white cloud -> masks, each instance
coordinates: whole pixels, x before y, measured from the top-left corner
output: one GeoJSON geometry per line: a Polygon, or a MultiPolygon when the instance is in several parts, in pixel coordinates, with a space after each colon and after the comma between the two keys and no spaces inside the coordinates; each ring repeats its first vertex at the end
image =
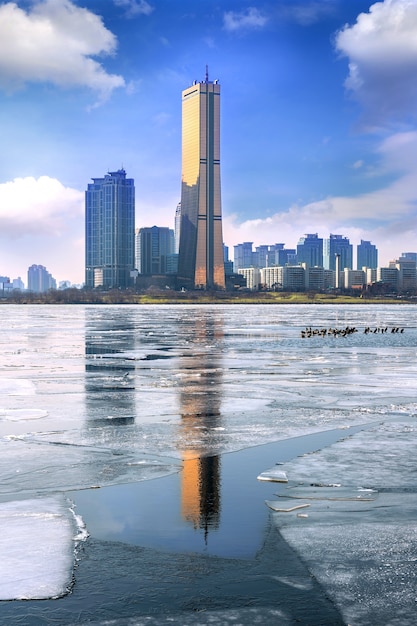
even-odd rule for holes
{"type": "Polygon", "coordinates": [[[77,190],[66,187],[58,180],[44,175],[36,179],[32,177],[18,178],[0,185],[0,239],[18,239],[29,234],[33,236],[46,235],[50,237],[65,236],[67,222],[74,218],[80,219],[83,213],[84,194],[77,190]]]}
{"type": "Polygon", "coordinates": [[[0,274],[14,278],[20,275],[26,283],[27,269],[31,264],[42,264],[59,280],[68,279],[76,283],[82,283],[84,274],[84,193],[75,189],[66,187],[59,180],[46,176],[36,179],[31,177],[15,179],[0,185],[0,237],[1,261],[0,274]]]}
{"type": "Polygon", "coordinates": [[[396,174],[395,180],[386,186],[375,191],[351,197],[332,197],[302,206],[294,206],[283,212],[275,214],[264,219],[249,220],[239,223],[238,215],[224,216],[224,238],[227,245],[232,246],[245,241],[253,241],[255,245],[279,243],[285,243],[287,248],[295,247],[300,236],[306,233],[318,233],[322,237],[328,237],[330,233],[348,236],[355,246],[361,239],[370,240],[376,244],[380,252],[380,264],[385,264],[405,251],[417,251],[417,194],[415,182],[417,178],[417,160],[411,156],[417,154],[417,131],[395,134],[383,141],[378,149],[381,160],[381,172],[396,174]]]}
{"type": "Polygon", "coordinates": [[[85,9],[75,5],[69,0],[42,0],[27,11],[20,8],[13,1],[0,6],[0,87],[8,91],[14,91],[29,82],[48,82],[61,87],[87,87],[99,94],[100,101],[105,100],[115,88],[124,86],[125,82],[122,76],[107,73],[101,64],[91,57],[115,54],[117,39],[104,25],[100,17],[85,9]]]}
{"type": "Polygon", "coordinates": [[[332,0],[314,0],[308,3],[295,4],[290,0],[290,4],[286,6],[278,7],[278,15],[284,19],[291,20],[303,26],[309,26],[317,22],[324,17],[334,12],[335,8],[332,0]]]}
{"type": "Polygon", "coordinates": [[[154,10],[152,6],[145,0],[114,0],[115,5],[126,9],[126,16],[131,18],[140,15],[148,15],[154,10]]]}
{"type": "Polygon", "coordinates": [[[347,25],[336,34],[336,47],[340,53],[349,58],[349,73],[345,84],[347,88],[364,107],[368,124],[377,126],[392,121],[398,121],[403,117],[415,120],[417,112],[417,2],[413,0],[386,0],[372,5],[367,13],[361,13],[353,26],[347,25]]]}
{"type": "Polygon", "coordinates": [[[267,17],[262,14],[256,7],[250,7],[242,12],[236,12],[230,11],[225,13],[223,17],[224,21],[224,29],[231,31],[236,31],[244,29],[262,28],[267,22],[267,17]]]}

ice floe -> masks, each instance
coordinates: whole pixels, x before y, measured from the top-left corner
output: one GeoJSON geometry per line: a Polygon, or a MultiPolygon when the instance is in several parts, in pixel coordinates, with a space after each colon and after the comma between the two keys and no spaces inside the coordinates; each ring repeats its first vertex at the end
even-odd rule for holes
{"type": "Polygon", "coordinates": [[[86,531],[79,516],[75,516],[68,501],[60,497],[49,497],[42,499],[16,500],[0,504],[0,600],[55,598],[66,594],[71,589],[77,543],[86,537],[86,531]]]}
{"type": "Polygon", "coordinates": [[[271,468],[264,471],[256,477],[258,480],[263,481],[286,483],[289,482],[285,471],[280,470],[275,468],[271,468]]]}

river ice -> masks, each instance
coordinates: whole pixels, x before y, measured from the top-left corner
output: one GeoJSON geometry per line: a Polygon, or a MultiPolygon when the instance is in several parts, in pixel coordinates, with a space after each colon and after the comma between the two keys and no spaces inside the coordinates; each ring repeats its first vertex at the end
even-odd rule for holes
{"type": "MultiPolygon", "coordinates": [[[[304,503],[306,481],[319,485],[340,484],[350,495],[360,489],[372,489],[378,496],[371,502],[339,501],[311,498],[309,507],[284,514],[264,508],[285,538],[300,555],[350,624],[396,623],[385,599],[390,589],[394,606],[403,606],[400,624],[407,624],[408,611],[415,601],[412,586],[416,548],[412,522],[415,467],[415,417],[417,413],[417,337],[415,305],[363,305],[330,307],[326,305],[234,306],[0,306],[0,318],[4,331],[0,338],[0,523],[3,534],[0,591],[3,599],[59,597],[77,583],[77,563],[83,561],[81,538],[74,529],[74,506],[66,500],[69,492],[147,481],[164,476],[183,476],[183,483],[199,469],[194,460],[220,457],[238,450],[308,434],[339,429],[341,442],[279,466],[304,503]],[[342,328],[355,325],[358,332],[346,336],[302,337],[304,328],[342,328]],[[366,328],[403,327],[403,333],[364,333],[366,328]],[[361,425],[363,430],[343,440],[348,428],[361,425]],[[387,560],[386,544],[399,546],[387,560]],[[38,542],[33,541],[35,519],[38,542]],[[366,621],[376,614],[381,621],[366,621]]],[[[188,520],[193,519],[191,482],[181,507],[188,507],[188,520]]],[[[277,502],[290,509],[281,487],[277,502]]],[[[270,468],[267,464],[254,471],[254,478],[270,468]]],[[[256,623],[253,611],[247,613],[247,623],[256,623]]],[[[226,612],[215,615],[226,624],[226,612]]],[[[259,619],[269,611],[264,607],[259,609],[259,619]]],[[[273,491],[265,499],[274,501],[273,491]]],[[[78,504],[77,515],[84,517],[78,504]]]]}

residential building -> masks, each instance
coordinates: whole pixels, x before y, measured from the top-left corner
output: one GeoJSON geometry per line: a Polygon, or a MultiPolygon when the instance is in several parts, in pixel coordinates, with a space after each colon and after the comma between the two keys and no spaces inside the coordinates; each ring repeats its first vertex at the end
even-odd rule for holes
{"type": "Polygon", "coordinates": [[[276,290],[282,290],[282,266],[278,266],[274,265],[263,268],[261,268],[260,273],[260,281],[263,286],[267,289],[276,290]]]}
{"type": "Polygon", "coordinates": [[[341,272],[346,268],[352,269],[353,246],[350,243],[349,239],[341,235],[331,234],[329,238],[324,239],[323,246],[323,266],[327,269],[336,270],[336,255],[339,255],[339,266],[341,272]]]}
{"type": "Polygon", "coordinates": [[[297,246],[297,263],[304,263],[308,266],[314,267],[315,266],[323,266],[323,239],[318,237],[318,233],[314,234],[306,234],[299,239],[297,246]]]}
{"type": "Polygon", "coordinates": [[[253,266],[253,249],[252,251],[253,242],[244,242],[234,246],[234,271],[238,272],[239,269],[243,268],[247,268],[253,266]]]}
{"type": "Polygon", "coordinates": [[[193,85],[182,92],[182,166],[181,217],[178,274],[179,283],[187,287],[205,289],[225,289],[225,279],[223,251],[220,172],[220,85],[217,80],[209,81],[207,69],[204,82],[195,81],[193,85]]]}
{"type": "Polygon", "coordinates": [[[43,293],[48,291],[51,289],[56,289],[57,285],[56,281],[43,265],[38,265],[34,264],[28,268],[28,291],[36,293],[43,293]]]}
{"type": "Polygon", "coordinates": [[[18,290],[23,291],[25,288],[24,283],[20,277],[17,278],[12,280],[13,290],[18,290]]]}
{"type": "Polygon", "coordinates": [[[378,266],[378,251],[375,245],[368,241],[361,239],[361,243],[357,245],[357,269],[360,270],[364,267],[372,269],[376,269],[378,266]]]}
{"type": "Polygon", "coordinates": [[[245,277],[247,289],[252,290],[258,290],[261,281],[260,276],[260,272],[259,268],[249,267],[251,268],[240,268],[237,273],[245,277]]]}
{"type": "Polygon", "coordinates": [[[135,262],[135,193],[134,180],[126,177],[124,168],[114,172],[110,172],[101,178],[93,178],[93,183],[89,184],[86,192],[85,203],[86,274],[85,281],[86,287],[125,288],[131,285],[131,272],[134,268],[135,262]]]}

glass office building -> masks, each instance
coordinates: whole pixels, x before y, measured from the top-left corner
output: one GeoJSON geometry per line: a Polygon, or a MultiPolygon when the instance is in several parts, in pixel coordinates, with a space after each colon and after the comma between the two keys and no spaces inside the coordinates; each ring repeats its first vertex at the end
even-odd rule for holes
{"type": "Polygon", "coordinates": [[[134,268],[135,260],[134,247],[135,225],[135,195],[134,180],[126,178],[126,172],[122,169],[115,172],[110,172],[102,178],[93,178],[93,183],[88,185],[85,198],[86,256],[86,264],[85,283],[87,288],[92,288],[101,286],[105,288],[125,288],[131,286],[131,272],[134,268]]]}
{"type": "Polygon", "coordinates": [[[336,254],[339,258],[339,268],[342,272],[345,268],[352,269],[353,267],[353,247],[348,238],[341,235],[334,234],[330,234],[330,237],[324,240],[323,251],[323,264],[325,268],[335,271],[336,269],[336,254]]]}
{"type": "Polygon", "coordinates": [[[216,81],[210,82],[206,71],[206,80],[200,83],[196,82],[190,87],[182,92],[182,177],[181,200],[181,220],[178,271],[179,284],[189,288],[210,289],[225,289],[225,279],[223,252],[220,176],[220,84],[216,81]]]}

